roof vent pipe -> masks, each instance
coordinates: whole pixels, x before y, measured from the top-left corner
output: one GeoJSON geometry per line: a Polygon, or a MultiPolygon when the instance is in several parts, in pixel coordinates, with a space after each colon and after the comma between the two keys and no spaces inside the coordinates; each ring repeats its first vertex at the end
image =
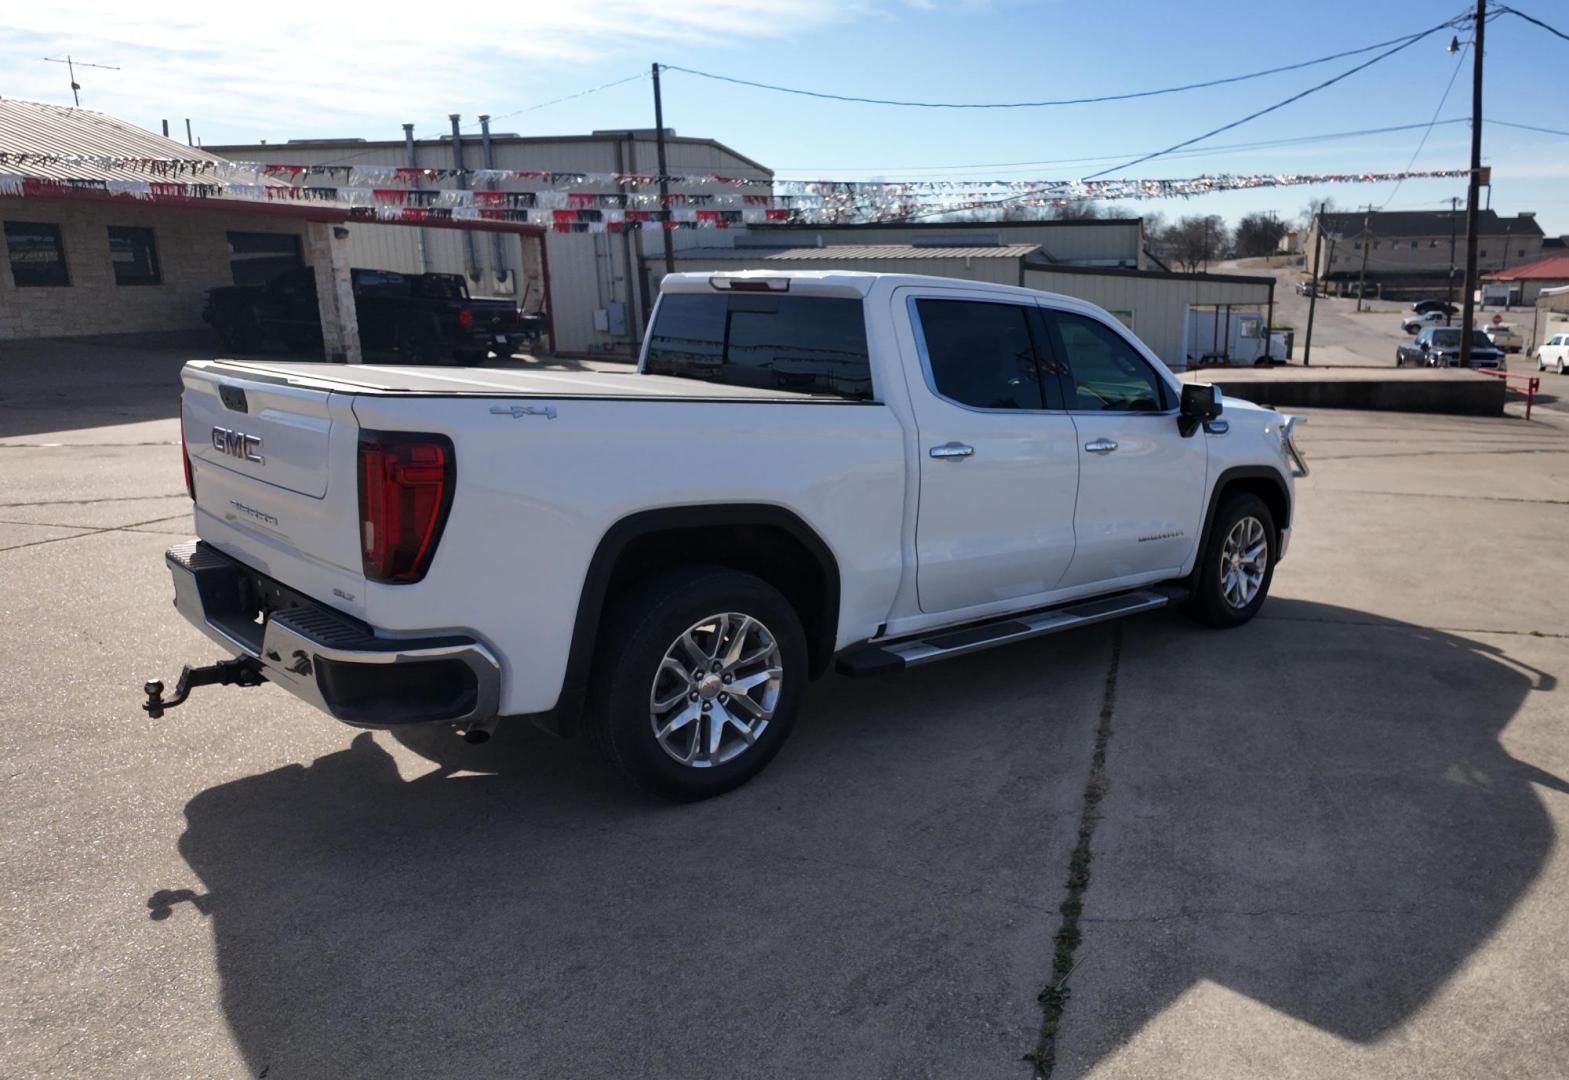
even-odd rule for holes
{"type": "MultiPolygon", "coordinates": [[[[468,187],[465,169],[459,114],[449,114],[452,133],[454,167],[456,171],[456,184],[460,191],[468,187]]],[[[464,230],[465,247],[467,262],[467,276],[476,283],[479,279],[478,259],[473,230],[464,230]]]]}
{"type": "MultiPolygon", "coordinates": [[[[414,124],[405,122],[402,126],[404,134],[406,165],[411,168],[418,168],[417,153],[414,138],[414,124]]],[[[416,230],[416,240],[419,259],[422,273],[430,273],[430,265],[426,232],[423,225],[416,230]]],[[[415,190],[420,188],[420,182],[416,178],[412,183],[415,190]]]]}
{"type": "MultiPolygon", "coordinates": [[[[498,283],[508,275],[503,234],[498,231],[492,233],[493,239],[493,264],[498,283]]],[[[490,130],[490,116],[482,113],[479,117],[481,128],[484,166],[488,171],[495,168],[493,147],[490,130]]],[[[495,180],[490,180],[486,185],[488,189],[495,190],[496,186],[495,180]]]]}

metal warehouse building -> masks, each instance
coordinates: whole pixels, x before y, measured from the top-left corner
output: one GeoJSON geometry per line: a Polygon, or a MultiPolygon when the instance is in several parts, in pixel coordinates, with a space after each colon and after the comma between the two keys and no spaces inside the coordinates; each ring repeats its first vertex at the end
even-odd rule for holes
{"type": "MultiPolygon", "coordinates": [[[[832,228],[764,227],[736,233],[728,246],[689,246],[676,251],[675,270],[854,270],[870,272],[920,274],[1019,286],[1076,297],[1103,307],[1137,334],[1169,367],[1179,370],[1212,362],[1252,362],[1255,355],[1240,350],[1263,347],[1259,338],[1272,319],[1274,278],[1145,270],[1140,219],[953,227],[949,225],[853,226],[832,228]]],[[[650,272],[662,274],[663,260],[655,260],[650,272]]]]}
{"type": "MultiPolygon", "coordinates": [[[[457,149],[451,136],[416,140],[408,127],[408,138],[399,141],[315,140],[206,147],[230,160],[292,165],[333,165],[526,170],[628,174],[658,174],[654,130],[608,130],[581,136],[531,137],[464,132],[457,149]]],[[[556,352],[632,355],[636,350],[653,293],[646,284],[644,252],[662,252],[662,231],[654,229],[609,233],[549,233],[545,242],[551,288],[547,299],[556,352]]],[[[516,242],[387,225],[356,224],[349,242],[352,265],[406,272],[436,271],[466,273],[473,293],[515,297],[528,311],[538,310],[541,297],[527,295],[527,282],[518,282],[516,242]]],[[[714,140],[679,136],[666,129],[667,172],[672,175],[718,175],[770,180],[772,171],[714,140]]],[[[700,193],[699,189],[671,184],[671,194],[700,193]]],[[[696,230],[684,230],[676,235],[678,243],[696,230]]],[[[697,235],[710,237],[719,230],[704,230],[697,235]]]]}

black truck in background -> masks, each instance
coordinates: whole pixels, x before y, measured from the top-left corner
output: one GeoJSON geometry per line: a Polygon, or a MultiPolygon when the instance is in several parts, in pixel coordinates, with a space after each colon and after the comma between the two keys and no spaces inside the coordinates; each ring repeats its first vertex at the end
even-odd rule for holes
{"type": "MultiPolygon", "coordinates": [[[[394,352],[406,363],[427,364],[444,363],[481,364],[493,349],[502,358],[537,346],[546,322],[541,315],[524,315],[509,298],[472,298],[462,275],[436,273],[408,274],[392,271],[355,268],[350,271],[363,352],[394,352]]],[[[208,291],[202,318],[214,327],[224,347],[236,353],[259,351],[276,342],[296,352],[321,352],[322,340],[314,270],[301,266],[277,275],[264,284],[220,287],[208,291]]]]}

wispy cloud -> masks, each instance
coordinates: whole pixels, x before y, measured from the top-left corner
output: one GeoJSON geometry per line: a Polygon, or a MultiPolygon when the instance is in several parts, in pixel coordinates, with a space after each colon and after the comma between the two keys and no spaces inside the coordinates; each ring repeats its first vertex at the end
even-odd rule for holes
{"type": "Polygon", "coordinates": [[[66,55],[121,67],[120,72],[82,69],[83,103],[150,126],[154,117],[193,117],[210,141],[310,135],[367,134],[373,128],[395,135],[397,121],[438,124],[448,112],[506,112],[621,75],[604,61],[626,57],[626,75],[680,46],[764,41],[813,31],[866,14],[866,4],[823,0],[724,0],[720,3],[679,4],[663,0],[607,0],[590,4],[438,5],[400,0],[369,5],[194,4],[175,10],[103,0],[67,0],[58,4],[9,6],[0,29],[0,94],[54,101],[69,100],[64,67],[42,62],[41,57],[66,55]]]}

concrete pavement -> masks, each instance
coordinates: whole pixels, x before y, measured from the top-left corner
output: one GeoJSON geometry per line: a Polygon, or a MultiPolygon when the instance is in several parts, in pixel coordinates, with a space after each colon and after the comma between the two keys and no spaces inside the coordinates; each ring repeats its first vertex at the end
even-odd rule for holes
{"type": "Polygon", "coordinates": [[[1565,827],[1569,825],[1569,712],[1558,684],[1569,667],[1569,587],[1558,565],[1569,511],[1569,432],[1516,420],[1318,412],[1301,433],[1310,460],[1292,548],[1259,621],[1220,635],[1168,613],[980,655],[895,678],[815,685],[793,742],[756,784],[698,807],[657,806],[626,792],[583,746],[523,730],[476,749],[436,732],[400,740],[339,727],[274,688],[205,691],[158,723],[138,712],[140,681],[218,654],[171,610],[162,548],[188,531],[169,373],[120,371],[127,388],[51,398],[27,386],[0,360],[0,721],[4,966],[0,970],[0,1058],[12,1075],[220,1076],[1027,1077],[1044,1049],[1058,1076],[1558,1076],[1569,1051],[1565,827]],[[1039,993],[1050,982],[1073,848],[1087,825],[1091,859],[1058,1039],[1042,1047],[1039,993]],[[1105,735],[1104,798],[1085,822],[1085,792],[1098,729],[1105,735]]]}

